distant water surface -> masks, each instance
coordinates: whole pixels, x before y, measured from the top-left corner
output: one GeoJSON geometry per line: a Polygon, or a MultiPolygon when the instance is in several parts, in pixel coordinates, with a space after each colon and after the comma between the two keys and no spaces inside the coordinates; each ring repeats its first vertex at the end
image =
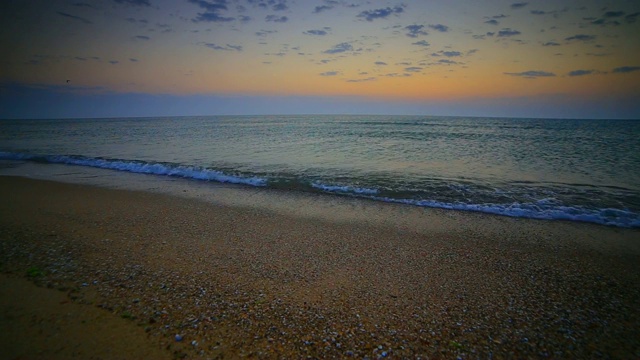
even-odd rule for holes
{"type": "Polygon", "coordinates": [[[0,120],[0,159],[48,163],[58,163],[218,182],[226,182],[299,191],[335,193],[420,206],[475,211],[519,217],[581,221],[625,227],[640,227],[640,121],[608,120],[574,120],[393,116],[323,116],[233,116],[95,119],[31,120],[0,120]]]}

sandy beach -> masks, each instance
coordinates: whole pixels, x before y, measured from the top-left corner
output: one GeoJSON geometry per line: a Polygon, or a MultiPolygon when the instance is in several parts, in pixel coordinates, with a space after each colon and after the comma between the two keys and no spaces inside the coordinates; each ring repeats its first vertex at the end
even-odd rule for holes
{"type": "Polygon", "coordinates": [[[322,211],[313,211],[314,200],[286,200],[288,212],[267,206],[227,205],[147,192],[119,190],[14,177],[0,177],[0,256],[1,332],[0,349],[12,359],[99,358],[344,358],[614,358],[640,358],[640,231],[571,222],[529,220],[341,199],[322,211]]]}

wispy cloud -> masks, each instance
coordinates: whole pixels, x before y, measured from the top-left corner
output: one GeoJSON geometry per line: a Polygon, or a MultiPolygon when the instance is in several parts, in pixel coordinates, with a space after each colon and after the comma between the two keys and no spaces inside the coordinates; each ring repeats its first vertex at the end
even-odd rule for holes
{"type": "Polygon", "coordinates": [[[329,54],[334,54],[346,52],[355,50],[351,44],[345,42],[336,45],[330,49],[324,51],[324,53],[329,54]]]}
{"type": "Polygon", "coordinates": [[[320,36],[324,36],[328,34],[328,32],[324,30],[314,29],[310,30],[308,30],[303,32],[303,34],[310,35],[320,36]]]}
{"type": "Polygon", "coordinates": [[[424,69],[421,67],[406,67],[404,70],[404,71],[409,72],[420,72],[424,69]]]}
{"type": "Polygon", "coordinates": [[[383,76],[390,77],[395,77],[393,78],[400,77],[409,77],[413,74],[407,73],[388,73],[390,74],[386,74],[383,76]]]}
{"type": "Polygon", "coordinates": [[[327,5],[319,5],[314,8],[313,13],[320,13],[324,11],[329,10],[333,8],[333,6],[327,5]]]}
{"type": "Polygon", "coordinates": [[[566,41],[591,41],[596,39],[596,36],[594,35],[578,34],[573,36],[565,38],[566,41]]]}
{"type": "Polygon", "coordinates": [[[237,51],[239,52],[243,50],[243,47],[239,45],[232,45],[228,44],[222,45],[218,45],[214,43],[202,43],[200,44],[204,46],[214,50],[231,51],[237,51]]]}
{"type": "Polygon", "coordinates": [[[457,51],[440,51],[436,53],[431,54],[433,55],[431,56],[437,56],[454,57],[458,57],[462,56],[462,53],[457,51]]]}
{"type": "Polygon", "coordinates": [[[268,16],[265,17],[265,21],[269,22],[273,22],[282,23],[286,22],[289,20],[287,16],[268,15],[268,16]]]}
{"type": "Polygon", "coordinates": [[[618,67],[613,69],[612,72],[615,73],[628,73],[640,70],[640,66],[625,66],[621,67],[618,67]]]}
{"type": "Polygon", "coordinates": [[[133,37],[135,38],[133,39],[142,40],[146,40],[144,41],[150,40],[150,37],[142,35],[138,35],[133,37]]]}
{"type": "Polygon", "coordinates": [[[596,73],[596,71],[594,70],[574,70],[567,73],[567,75],[571,77],[581,76],[588,75],[596,73]]]}
{"type": "Polygon", "coordinates": [[[337,71],[329,71],[318,74],[321,76],[329,77],[331,76],[335,76],[339,75],[339,72],[337,71]]]}
{"type": "Polygon", "coordinates": [[[380,66],[384,66],[389,65],[385,62],[381,61],[377,61],[373,64],[380,66]]]}
{"type": "Polygon", "coordinates": [[[487,24],[493,25],[497,25],[500,23],[495,19],[491,19],[484,22],[487,24]]]}
{"type": "Polygon", "coordinates": [[[357,17],[362,18],[368,21],[372,21],[378,19],[383,19],[393,14],[399,14],[404,12],[404,6],[400,5],[399,6],[382,8],[378,9],[362,11],[357,17]]]}
{"type": "Polygon", "coordinates": [[[522,2],[518,3],[515,3],[511,4],[511,8],[514,9],[520,9],[528,5],[528,2],[522,2]]]}
{"type": "Polygon", "coordinates": [[[413,25],[409,25],[404,28],[407,31],[406,36],[414,38],[419,36],[422,35],[428,35],[428,33],[424,30],[422,30],[426,27],[423,25],[419,25],[415,24],[413,25]]]}
{"type": "Polygon", "coordinates": [[[369,78],[355,79],[349,79],[345,81],[347,82],[353,83],[366,82],[374,81],[377,79],[374,77],[367,77],[369,78]]]}
{"type": "Polygon", "coordinates": [[[504,74],[506,75],[520,77],[530,78],[547,77],[553,77],[557,76],[554,73],[536,70],[529,70],[531,71],[527,71],[516,73],[505,72],[504,74]]]}
{"type": "Polygon", "coordinates": [[[190,0],[188,1],[206,10],[204,12],[198,13],[196,18],[192,19],[192,21],[197,22],[228,22],[236,19],[233,17],[226,17],[221,14],[228,10],[228,0],[190,0]]]}
{"type": "Polygon", "coordinates": [[[255,35],[259,37],[263,37],[268,35],[270,34],[277,33],[277,31],[273,30],[262,30],[255,32],[255,35]]]}
{"type": "Polygon", "coordinates": [[[625,13],[624,11],[606,11],[603,16],[607,18],[614,18],[621,17],[626,14],[625,13]]]}
{"type": "Polygon", "coordinates": [[[283,11],[288,9],[287,1],[285,0],[278,0],[272,6],[272,10],[275,11],[283,11]]]}
{"type": "Polygon", "coordinates": [[[447,32],[449,31],[449,27],[442,24],[431,24],[427,26],[434,30],[441,32],[447,32]]]}
{"type": "Polygon", "coordinates": [[[520,35],[521,33],[520,31],[511,29],[509,28],[503,28],[502,30],[498,31],[498,37],[509,37],[517,35],[520,35]]]}
{"type": "Polygon", "coordinates": [[[545,46],[560,46],[560,44],[556,42],[552,41],[548,41],[550,42],[546,42],[541,45],[545,46]]]}
{"type": "Polygon", "coordinates": [[[60,15],[67,18],[82,22],[86,24],[92,24],[92,22],[87,19],[77,16],[62,12],[56,12],[60,15]]]}
{"type": "Polygon", "coordinates": [[[425,47],[431,46],[430,45],[427,41],[423,40],[419,40],[421,41],[413,42],[412,45],[420,46],[425,47]]]}

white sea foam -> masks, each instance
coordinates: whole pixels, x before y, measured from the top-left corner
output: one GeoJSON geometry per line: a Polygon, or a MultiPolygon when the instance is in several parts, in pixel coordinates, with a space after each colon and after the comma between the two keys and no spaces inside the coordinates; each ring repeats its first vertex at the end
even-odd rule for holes
{"type": "Polygon", "coordinates": [[[107,169],[137,173],[171,176],[194,179],[255,186],[267,186],[267,180],[257,177],[246,177],[226,174],[220,171],[190,166],[184,166],[156,163],[149,163],[138,161],[92,158],[88,157],[78,157],[62,155],[48,156],[35,155],[20,153],[0,152],[0,159],[19,160],[29,160],[53,163],[93,167],[107,169]]]}
{"type": "Polygon", "coordinates": [[[330,185],[324,184],[317,182],[312,182],[311,186],[318,189],[329,192],[346,193],[360,194],[373,195],[378,193],[378,189],[371,189],[352,186],[346,185],[342,186],[338,185],[330,185]]]}
{"type": "MultiPolygon", "coordinates": [[[[621,227],[640,228],[640,214],[629,210],[604,206],[599,208],[582,205],[568,204],[546,193],[541,197],[534,193],[525,200],[497,203],[475,196],[476,200],[466,196],[459,201],[424,199],[426,189],[418,189],[422,194],[412,198],[407,198],[406,191],[395,190],[384,187],[385,194],[381,195],[379,189],[347,185],[338,185],[316,181],[309,183],[312,187],[324,192],[366,198],[377,201],[405,204],[424,207],[479,212],[506,216],[538,219],[579,221],[621,227]]],[[[225,173],[219,170],[190,166],[127,160],[109,159],[62,155],[37,155],[14,152],[0,152],[0,159],[11,160],[24,160],[40,162],[76,165],[146,174],[181,177],[191,179],[257,186],[266,186],[278,183],[277,176],[268,179],[255,176],[244,176],[225,173]]],[[[292,189],[296,189],[301,182],[308,186],[308,182],[299,179],[291,183],[292,189]]],[[[473,187],[465,186],[464,191],[470,194],[477,194],[473,187]]],[[[495,192],[509,193],[499,189],[494,189],[495,192]]]]}

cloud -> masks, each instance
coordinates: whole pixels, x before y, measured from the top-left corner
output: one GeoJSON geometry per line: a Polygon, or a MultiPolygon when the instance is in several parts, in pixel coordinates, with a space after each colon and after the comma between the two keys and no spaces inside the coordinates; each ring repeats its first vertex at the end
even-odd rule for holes
{"type": "Polygon", "coordinates": [[[595,70],[572,70],[574,71],[570,71],[567,75],[571,77],[581,76],[593,74],[595,73],[595,70]]]}
{"type": "Polygon", "coordinates": [[[129,61],[132,62],[138,62],[139,60],[135,58],[129,58],[129,61]]]}
{"type": "Polygon", "coordinates": [[[437,62],[441,64],[454,65],[459,63],[457,62],[452,60],[446,59],[437,60],[439,61],[437,62]]]}
{"type": "Polygon", "coordinates": [[[487,24],[494,25],[498,25],[499,23],[498,21],[494,19],[491,19],[484,22],[487,24]]]}
{"type": "Polygon", "coordinates": [[[289,20],[287,16],[268,15],[268,16],[265,17],[265,21],[270,22],[274,22],[283,23],[288,21],[289,20]]]}
{"type": "Polygon", "coordinates": [[[553,77],[557,76],[554,73],[542,71],[533,70],[529,70],[531,71],[527,71],[518,73],[510,73],[506,72],[503,74],[507,75],[521,77],[529,78],[546,77],[553,77]]]}
{"type": "Polygon", "coordinates": [[[503,28],[503,29],[499,31],[497,36],[500,37],[509,37],[522,34],[521,33],[521,32],[517,30],[513,30],[509,28],[503,28]]]}
{"type": "Polygon", "coordinates": [[[383,76],[390,77],[409,77],[413,75],[409,73],[404,73],[400,74],[396,73],[388,73],[390,74],[386,74],[383,76]]]}
{"type": "Polygon", "coordinates": [[[125,20],[132,23],[136,23],[138,22],[144,24],[148,24],[148,20],[144,19],[137,19],[130,17],[128,18],[125,19],[125,20]]]}
{"type": "Polygon", "coordinates": [[[318,14],[324,11],[333,9],[335,6],[340,4],[340,1],[336,0],[324,0],[325,5],[319,5],[314,8],[313,11],[314,14],[318,14]]]}
{"type": "Polygon", "coordinates": [[[615,73],[628,73],[640,70],[640,66],[625,66],[621,67],[618,67],[613,69],[612,72],[615,73]]]}
{"type": "Polygon", "coordinates": [[[340,73],[337,71],[328,71],[318,74],[321,76],[329,77],[330,76],[336,76],[340,73]]]}
{"type": "Polygon", "coordinates": [[[528,5],[528,2],[523,2],[519,3],[515,3],[511,4],[511,8],[514,9],[520,9],[528,5]]]}
{"type": "Polygon", "coordinates": [[[404,28],[404,29],[408,31],[406,35],[406,36],[414,38],[419,36],[420,35],[428,35],[428,33],[422,29],[426,26],[422,25],[418,25],[414,24],[415,25],[409,25],[404,28]]]}
{"type": "Polygon", "coordinates": [[[637,13],[630,14],[626,16],[625,15],[625,20],[629,23],[634,23],[636,22],[638,17],[640,16],[640,12],[635,12],[637,13]]]}
{"type": "Polygon", "coordinates": [[[344,42],[346,43],[341,43],[336,45],[332,48],[324,51],[324,53],[329,54],[334,54],[346,52],[354,50],[352,45],[348,43],[344,42]]]}
{"type": "Polygon", "coordinates": [[[593,35],[578,34],[573,36],[565,38],[566,41],[575,41],[573,40],[582,41],[588,41],[595,40],[597,36],[593,35]]]}
{"type": "Polygon", "coordinates": [[[351,79],[345,81],[347,82],[355,83],[364,82],[375,81],[376,79],[376,77],[367,77],[369,78],[357,79],[351,79]]]}
{"type": "Polygon", "coordinates": [[[302,33],[308,35],[324,36],[328,34],[328,32],[324,30],[308,30],[302,33]]]}
{"type": "Polygon", "coordinates": [[[92,24],[92,22],[84,18],[77,16],[69,14],[62,12],[56,12],[60,15],[74,20],[82,22],[86,24],[92,24]]]}
{"type": "Polygon", "coordinates": [[[288,9],[288,5],[286,4],[286,0],[278,0],[277,3],[272,6],[272,10],[275,11],[283,11],[288,9]]]}
{"type": "Polygon", "coordinates": [[[423,40],[420,41],[418,41],[411,44],[414,45],[426,47],[430,46],[430,45],[427,41],[423,40]]]}
{"type": "Polygon", "coordinates": [[[393,14],[401,14],[404,10],[404,6],[396,6],[392,8],[390,7],[364,11],[357,15],[357,17],[362,18],[368,21],[372,21],[378,19],[383,19],[393,14]]]}
{"type": "Polygon", "coordinates": [[[115,60],[111,60],[107,62],[111,63],[109,64],[115,65],[119,63],[119,61],[115,60]]]}
{"type": "MultiPolygon", "coordinates": [[[[247,2],[264,10],[271,8],[271,10],[276,11],[283,11],[288,9],[287,0],[247,0],[247,2]]],[[[242,10],[246,10],[241,4],[240,6],[242,10]]]]}
{"type": "Polygon", "coordinates": [[[439,53],[447,57],[458,57],[462,55],[461,52],[455,51],[440,51],[439,53]]]}
{"type": "Polygon", "coordinates": [[[547,42],[542,44],[544,46],[560,46],[560,44],[556,42],[552,41],[547,42]]]}
{"type": "Polygon", "coordinates": [[[149,6],[151,5],[149,1],[150,0],[112,0],[116,2],[116,3],[123,4],[127,4],[137,6],[149,6]]]}
{"type": "Polygon", "coordinates": [[[404,70],[404,71],[409,72],[420,72],[424,69],[421,67],[417,67],[413,66],[415,67],[406,67],[404,70]]]}
{"type": "Polygon", "coordinates": [[[218,45],[213,43],[202,43],[203,46],[205,46],[214,50],[231,51],[237,51],[239,52],[243,50],[243,47],[239,45],[233,45],[227,44],[223,46],[218,45]]]}
{"type": "Polygon", "coordinates": [[[196,18],[192,19],[192,21],[197,22],[227,22],[235,20],[235,17],[225,17],[221,15],[221,13],[227,11],[227,0],[188,0],[192,3],[197,5],[205,10],[206,12],[198,13],[196,18]]]}
{"type": "Polygon", "coordinates": [[[431,24],[427,26],[434,30],[441,32],[447,32],[449,31],[449,27],[441,24],[431,24]]]}
{"type": "Polygon", "coordinates": [[[609,18],[621,17],[621,16],[625,15],[625,12],[623,11],[607,11],[609,12],[605,12],[604,17],[609,18]]]}
{"type": "Polygon", "coordinates": [[[150,37],[142,35],[138,35],[133,37],[136,39],[141,40],[150,40],[150,37]]]}
{"type": "Polygon", "coordinates": [[[333,6],[327,5],[319,5],[321,6],[316,6],[313,11],[313,13],[320,13],[327,10],[333,9],[333,6]]]}
{"type": "Polygon", "coordinates": [[[277,33],[277,31],[273,30],[261,30],[256,32],[255,31],[255,35],[259,37],[262,37],[273,33],[277,33]]]}
{"type": "Polygon", "coordinates": [[[543,15],[547,14],[547,12],[540,10],[531,10],[530,13],[534,15],[543,15]]]}
{"type": "Polygon", "coordinates": [[[241,22],[246,23],[252,20],[253,19],[249,16],[244,15],[240,15],[238,18],[241,22]]]}
{"type": "Polygon", "coordinates": [[[377,61],[373,64],[380,66],[385,66],[389,64],[386,63],[381,61],[377,61]]]}

